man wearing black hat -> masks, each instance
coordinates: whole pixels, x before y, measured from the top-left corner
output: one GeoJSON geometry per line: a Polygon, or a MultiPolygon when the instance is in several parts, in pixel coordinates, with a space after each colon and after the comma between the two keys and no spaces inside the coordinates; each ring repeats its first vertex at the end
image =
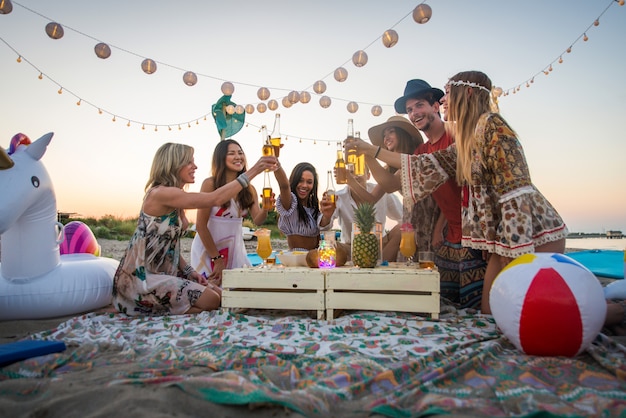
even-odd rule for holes
{"type": "MultiPolygon", "coordinates": [[[[433,229],[432,244],[436,251],[435,259],[440,275],[441,295],[465,307],[480,308],[486,264],[480,251],[461,246],[462,231],[461,218],[462,195],[461,188],[453,177],[431,194],[441,210],[442,215],[433,229]]],[[[447,148],[455,142],[452,136],[446,131],[445,124],[440,115],[440,101],[444,94],[442,90],[431,87],[425,80],[415,79],[407,82],[403,96],[397,99],[394,104],[396,112],[408,115],[409,120],[425,135],[428,141],[418,147],[414,154],[424,154],[447,148]]],[[[412,224],[419,224],[420,219],[412,218],[412,224]]],[[[414,210],[413,213],[419,216],[419,212],[414,210]]],[[[404,199],[412,199],[409,195],[404,199]]]]}

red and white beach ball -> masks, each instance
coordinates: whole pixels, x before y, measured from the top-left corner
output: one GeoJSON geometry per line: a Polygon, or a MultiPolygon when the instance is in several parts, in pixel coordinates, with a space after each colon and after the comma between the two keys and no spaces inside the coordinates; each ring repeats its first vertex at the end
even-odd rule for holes
{"type": "Polygon", "coordinates": [[[550,253],[535,253],[520,256],[507,265],[494,280],[489,296],[490,304],[495,321],[506,337],[520,350],[529,355],[550,356],[574,356],[580,353],[590,345],[602,328],[606,315],[606,303],[602,286],[594,274],[580,263],[562,254],[550,253]]]}
{"type": "Polygon", "coordinates": [[[66,254],[88,253],[98,256],[100,255],[100,247],[95,236],[89,227],[85,223],[78,221],[71,221],[64,226],[64,239],[59,246],[61,255],[66,254]]]}

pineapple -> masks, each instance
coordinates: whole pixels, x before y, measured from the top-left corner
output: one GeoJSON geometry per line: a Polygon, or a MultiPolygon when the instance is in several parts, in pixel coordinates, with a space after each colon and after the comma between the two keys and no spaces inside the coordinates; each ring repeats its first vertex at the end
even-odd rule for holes
{"type": "Polygon", "coordinates": [[[377,236],[371,232],[376,221],[375,216],[375,207],[371,204],[366,202],[357,205],[354,212],[355,223],[361,232],[352,237],[352,260],[354,265],[364,268],[375,268],[379,257],[379,242],[377,236]]]}

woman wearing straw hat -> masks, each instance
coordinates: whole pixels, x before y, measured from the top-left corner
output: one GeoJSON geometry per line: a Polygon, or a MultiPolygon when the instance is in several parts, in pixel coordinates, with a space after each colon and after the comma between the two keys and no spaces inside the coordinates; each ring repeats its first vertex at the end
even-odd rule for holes
{"type": "MultiPolygon", "coordinates": [[[[384,123],[371,127],[368,131],[369,138],[373,145],[377,146],[390,151],[403,154],[414,154],[425,143],[420,132],[408,119],[402,116],[396,115],[391,117],[384,123]]],[[[434,235],[438,235],[434,232],[442,229],[446,219],[441,216],[441,212],[434,199],[430,196],[413,205],[403,204],[403,222],[410,222],[415,229],[417,248],[423,250],[432,248],[434,235]]],[[[375,159],[366,159],[367,165],[383,192],[392,193],[396,191],[401,191],[400,173],[395,174],[398,169],[387,165],[383,166],[375,159]]]]}

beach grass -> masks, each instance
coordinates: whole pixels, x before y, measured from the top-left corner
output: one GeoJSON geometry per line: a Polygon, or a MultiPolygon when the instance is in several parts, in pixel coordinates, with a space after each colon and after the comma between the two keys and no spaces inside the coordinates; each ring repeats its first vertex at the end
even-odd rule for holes
{"type": "MultiPolygon", "coordinates": [[[[75,217],[69,218],[59,217],[59,222],[66,224],[72,221],[79,221],[85,223],[91,230],[97,239],[101,239],[125,241],[129,240],[132,236],[137,225],[138,217],[133,217],[123,218],[118,216],[110,215],[105,215],[99,218],[91,217],[80,218],[82,217],[75,217]]],[[[286,239],[285,235],[278,229],[277,222],[277,216],[275,212],[271,212],[265,222],[261,227],[266,228],[271,230],[271,238],[276,239],[286,239]]],[[[259,228],[253,222],[250,217],[244,219],[243,226],[247,226],[253,230],[259,228]]]]}

